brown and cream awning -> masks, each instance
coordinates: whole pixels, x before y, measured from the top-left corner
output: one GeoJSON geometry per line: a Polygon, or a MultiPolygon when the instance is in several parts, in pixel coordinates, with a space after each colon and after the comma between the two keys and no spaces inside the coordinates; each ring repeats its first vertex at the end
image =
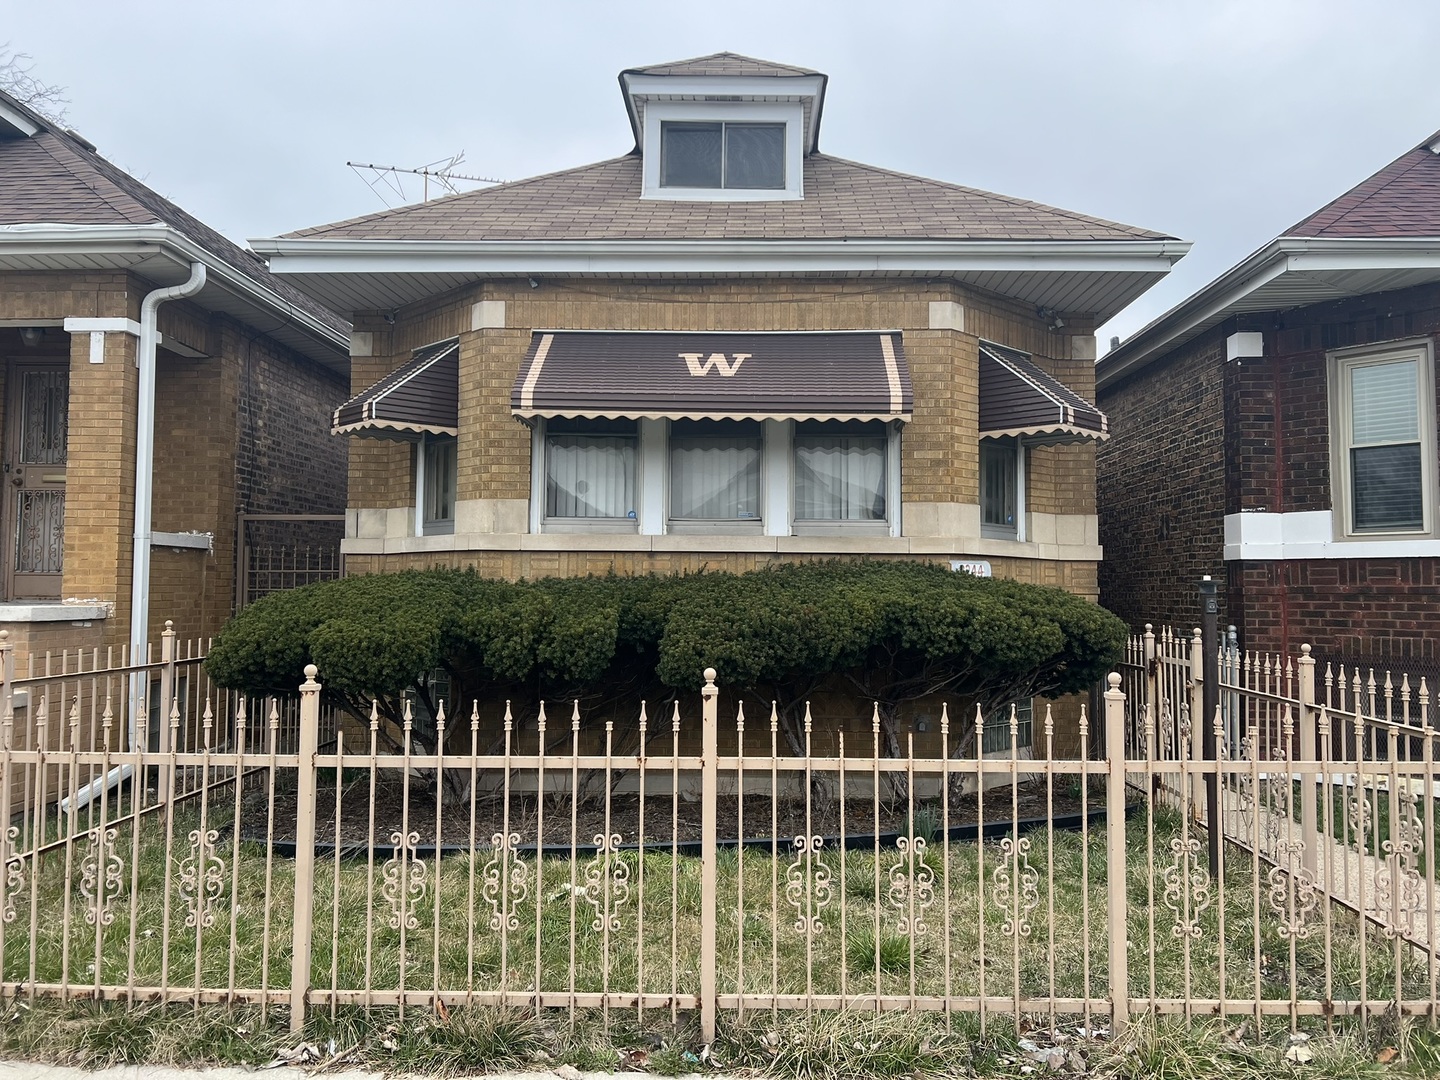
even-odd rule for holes
{"type": "Polygon", "coordinates": [[[1031,439],[1058,442],[1108,439],[1108,420],[1099,409],[1036,365],[1026,353],[983,341],[979,345],[979,426],[982,437],[1023,436],[1031,439]]]}
{"type": "Polygon", "coordinates": [[[911,420],[914,397],[899,332],[618,332],[536,331],[512,391],[512,411],[522,419],[550,416],[609,418],[882,419],[911,420]]]}
{"type": "Polygon", "coordinates": [[[458,425],[458,339],[451,339],[416,349],[411,360],[338,408],[334,414],[332,432],[392,439],[414,439],[424,434],[456,435],[458,425]]]}

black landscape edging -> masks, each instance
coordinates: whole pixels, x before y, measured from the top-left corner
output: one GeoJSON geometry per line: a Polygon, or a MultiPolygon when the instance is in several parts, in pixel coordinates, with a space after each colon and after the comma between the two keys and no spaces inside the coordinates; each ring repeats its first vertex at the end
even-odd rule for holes
{"type": "MultiPolygon", "coordinates": [[[[338,848],[340,858],[364,858],[370,855],[387,859],[395,857],[398,849],[394,844],[376,844],[373,848],[361,842],[341,843],[317,840],[313,848],[317,856],[334,857],[338,848]]],[[[1042,817],[1021,819],[1017,824],[1005,818],[984,822],[984,838],[995,839],[1015,832],[1024,833],[1046,827],[1052,820],[1042,817]]],[[[1063,831],[1080,831],[1087,820],[1092,827],[1106,818],[1106,808],[1102,805],[1083,815],[1077,812],[1053,817],[1053,828],[1063,831]]],[[[701,854],[702,841],[686,840],[673,844],[669,841],[651,841],[644,845],[644,851],[654,854],[676,853],[694,857],[701,854]]],[[[749,849],[784,852],[795,851],[793,838],[774,839],[766,837],[745,839],[742,846],[749,849]]],[[[877,843],[876,833],[846,834],[844,844],[845,850],[873,850],[877,843]]],[[[978,822],[951,826],[948,837],[953,841],[974,841],[979,834],[978,822]]],[[[295,840],[275,840],[269,844],[275,854],[293,858],[297,848],[295,840]]],[[[539,847],[542,856],[564,856],[573,853],[570,844],[547,844],[539,847]]],[[[436,844],[420,844],[410,849],[415,859],[435,858],[436,844]]],[[[468,845],[448,843],[439,845],[439,855],[465,854],[471,850],[468,845]]],[[[877,836],[880,848],[894,848],[903,833],[883,832],[877,836]]],[[[576,856],[594,857],[598,852],[597,845],[575,844],[573,851],[576,856]]],[[[822,848],[833,850],[839,846],[839,836],[822,836],[822,848]]],[[[739,848],[743,842],[730,839],[716,842],[719,849],[739,848]]],[[[537,844],[521,844],[516,849],[520,854],[534,855],[537,844]]],[[[265,838],[242,833],[241,841],[265,845],[265,838]]],[[[619,851],[637,851],[641,845],[628,843],[617,846],[619,851]]],[[[1127,804],[1125,815],[1128,820],[1141,804],[1127,804]]],[[[477,853],[494,849],[476,846],[477,853]]]]}

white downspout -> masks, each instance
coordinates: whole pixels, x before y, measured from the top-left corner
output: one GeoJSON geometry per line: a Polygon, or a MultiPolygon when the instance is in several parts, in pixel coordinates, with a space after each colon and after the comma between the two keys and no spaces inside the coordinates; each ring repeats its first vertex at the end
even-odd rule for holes
{"type": "MultiPolygon", "coordinates": [[[[147,652],[151,561],[156,367],[156,353],[158,342],[158,308],[165,302],[195,295],[206,283],[206,267],[195,261],[187,281],[179,285],[155,290],[147,294],[141,304],[137,364],[139,372],[136,436],[136,463],[130,632],[130,663],[144,664],[147,652]]],[[[131,678],[129,720],[130,750],[138,749],[137,737],[148,738],[148,733],[137,733],[138,718],[143,695],[148,696],[148,681],[135,674],[131,678]]]]}
{"type": "MultiPolygon", "coordinates": [[[[142,300],[137,358],[138,380],[136,467],[132,571],[130,638],[131,664],[143,664],[147,652],[151,555],[156,361],[158,341],[158,307],[165,302],[194,295],[206,283],[206,267],[195,261],[188,280],[180,285],[153,290],[142,300]]],[[[148,731],[139,731],[140,710],[148,692],[148,678],[135,671],[129,677],[128,750],[143,749],[140,740],[148,741],[148,731]]],[[[117,766],[78,791],[74,797],[76,810],[90,803],[104,789],[111,788],[133,775],[133,764],[117,766]]],[[[60,802],[61,813],[69,811],[70,796],[60,802]]]]}

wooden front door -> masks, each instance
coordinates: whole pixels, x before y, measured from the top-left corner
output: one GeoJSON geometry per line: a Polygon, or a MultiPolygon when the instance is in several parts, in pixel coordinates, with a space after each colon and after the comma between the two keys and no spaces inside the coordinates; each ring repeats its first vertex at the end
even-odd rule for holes
{"type": "Polygon", "coordinates": [[[14,364],[10,370],[4,465],[5,517],[5,584],[9,600],[58,600],[61,596],[63,563],[68,414],[69,370],[64,365],[14,364]]]}

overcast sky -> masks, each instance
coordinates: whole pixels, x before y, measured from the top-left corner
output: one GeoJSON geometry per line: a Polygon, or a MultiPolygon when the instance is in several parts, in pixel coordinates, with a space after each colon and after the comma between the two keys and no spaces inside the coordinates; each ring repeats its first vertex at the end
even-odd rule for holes
{"type": "Polygon", "coordinates": [[[615,78],[620,69],[724,50],[815,68],[830,76],[820,147],[828,153],[1140,225],[1195,242],[1175,271],[1100,332],[1102,352],[1111,333],[1126,336],[1262,244],[1440,128],[1439,5],[1435,0],[1191,2],[774,2],[480,3],[257,0],[235,3],[0,0],[0,41],[34,56],[36,76],[67,88],[69,122],[105,155],[222,232],[241,241],[381,209],[385,206],[345,164],[347,160],[413,166],[465,151],[464,171],[511,180],[622,154],[633,145],[615,78]]]}

